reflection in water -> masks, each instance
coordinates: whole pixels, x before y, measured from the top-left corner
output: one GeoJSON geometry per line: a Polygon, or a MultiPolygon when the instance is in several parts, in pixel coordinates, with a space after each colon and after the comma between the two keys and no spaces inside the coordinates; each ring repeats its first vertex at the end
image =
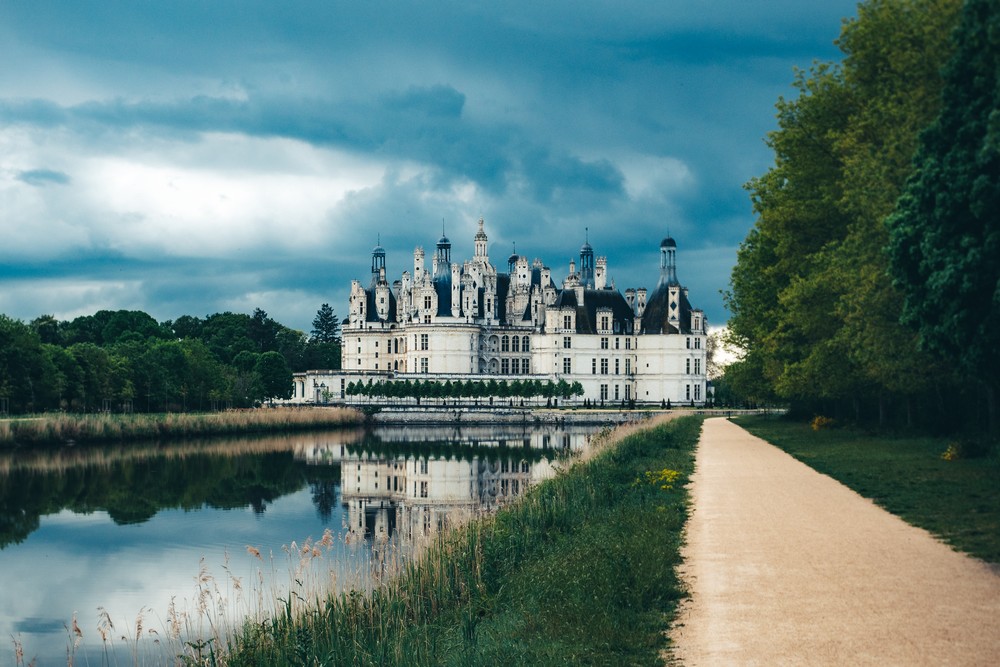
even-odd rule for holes
{"type": "MultiPolygon", "coordinates": [[[[412,556],[438,531],[505,504],[554,472],[559,453],[584,448],[589,429],[473,427],[382,428],[275,437],[213,439],[167,445],[72,447],[0,453],[0,607],[0,634],[24,646],[27,662],[36,655],[42,664],[60,663],[67,658],[67,627],[77,611],[84,636],[74,662],[82,665],[102,652],[97,630],[98,607],[107,609],[117,628],[133,627],[138,610],[164,620],[184,600],[198,602],[205,567],[221,576],[216,584],[239,586],[264,585],[264,597],[287,598],[302,563],[291,540],[329,535],[322,559],[328,573],[315,576],[327,586],[366,586],[390,564],[412,556]],[[263,555],[258,561],[247,546],[263,555]]],[[[215,598],[231,607],[229,621],[234,623],[263,609],[252,593],[225,589],[215,598]]],[[[13,664],[13,651],[0,650],[0,665],[13,664]]],[[[156,637],[165,641],[166,621],[156,637]]]]}
{"type": "Polygon", "coordinates": [[[365,539],[375,544],[388,543],[405,554],[426,545],[428,540],[444,528],[457,526],[481,514],[491,512],[522,494],[535,484],[554,475],[556,470],[552,460],[559,453],[570,453],[584,448],[590,437],[589,429],[541,428],[500,430],[486,426],[456,427],[415,426],[407,428],[377,428],[358,443],[339,438],[320,440],[296,447],[296,457],[312,465],[340,465],[343,506],[347,509],[346,527],[348,538],[365,539]]]}

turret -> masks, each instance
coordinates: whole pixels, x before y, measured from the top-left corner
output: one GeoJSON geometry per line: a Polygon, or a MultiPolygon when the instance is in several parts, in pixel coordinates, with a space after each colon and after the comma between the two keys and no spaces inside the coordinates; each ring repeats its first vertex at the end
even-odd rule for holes
{"type": "Polygon", "coordinates": [[[594,288],[599,290],[606,288],[607,272],[607,257],[597,257],[594,272],[594,288]]]}
{"type": "Polygon", "coordinates": [[[436,250],[433,262],[433,277],[436,279],[448,276],[451,270],[451,245],[450,241],[444,234],[444,230],[442,230],[442,237],[437,241],[436,250]]]}
{"type": "Polygon", "coordinates": [[[414,251],[414,274],[413,278],[415,286],[422,284],[424,275],[424,262],[425,256],[423,248],[418,246],[414,251]]]}
{"type": "Polygon", "coordinates": [[[580,250],[580,281],[583,286],[592,288],[595,286],[594,281],[594,252],[592,247],[587,240],[580,250]]]}
{"type": "Polygon", "coordinates": [[[671,236],[664,238],[660,245],[660,277],[658,286],[662,284],[671,285],[677,285],[678,283],[676,272],[676,243],[671,236]]]}
{"type": "Polygon", "coordinates": [[[487,249],[488,243],[488,238],[484,230],[484,221],[481,217],[478,222],[478,230],[474,238],[475,254],[475,258],[483,258],[484,260],[488,260],[488,253],[487,249]]]}
{"type": "Polygon", "coordinates": [[[381,245],[379,236],[377,243],[372,252],[371,279],[371,284],[373,288],[378,282],[379,273],[385,269],[385,250],[381,245]]]}

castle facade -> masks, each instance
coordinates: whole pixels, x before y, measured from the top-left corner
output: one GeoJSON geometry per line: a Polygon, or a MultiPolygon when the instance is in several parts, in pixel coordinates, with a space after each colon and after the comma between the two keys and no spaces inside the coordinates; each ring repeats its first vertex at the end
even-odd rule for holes
{"type": "Polygon", "coordinates": [[[541,261],[512,253],[503,272],[490,261],[488,238],[481,218],[473,242],[473,257],[462,262],[452,261],[450,240],[442,234],[428,267],[423,248],[414,249],[412,268],[390,283],[386,272],[386,251],[379,245],[373,249],[370,280],[352,282],[349,313],[342,326],[342,371],[310,371],[295,375],[294,403],[350,400],[345,389],[350,382],[395,379],[445,380],[494,379],[580,382],[585,391],[580,401],[690,404],[701,405],[706,400],[707,325],[703,311],[692,307],[687,290],[677,280],[675,240],[667,236],[660,244],[659,279],[651,293],[644,288],[620,290],[609,284],[607,257],[597,257],[588,241],[580,249],[578,265],[572,260],[560,286],[554,282],[552,270],[541,261]]]}

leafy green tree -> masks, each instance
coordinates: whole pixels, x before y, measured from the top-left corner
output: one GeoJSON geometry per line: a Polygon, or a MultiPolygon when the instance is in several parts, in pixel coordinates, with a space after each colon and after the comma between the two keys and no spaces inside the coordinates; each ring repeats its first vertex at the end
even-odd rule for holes
{"type": "Polygon", "coordinates": [[[892,272],[905,297],[902,319],[917,330],[922,345],[944,359],[966,377],[982,383],[987,397],[990,431],[998,433],[997,396],[1000,385],[1000,283],[1000,51],[1000,5],[994,0],[967,0],[956,36],[957,50],[946,70],[943,104],[939,117],[923,134],[912,177],[894,215],[888,220],[892,272]]]}
{"type": "Polygon", "coordinates": [[[280,353],[272,351],[261,354],[256,362],[254,370],[259,382],[260,392],[260,398],[269,399],[275,398],[284,399],[291,397],[292,385],[292,373],[286,361],[280,353]]]}
{"type": "Polygon", "coordinates": [[[61,344],[62,338],[59,321],[52,315],[42,315],[31,321],[30,326],[37,332],[42,343],[46,344],[57,345],[61,344]]]}
{"type": "Polygon", "coordinates": [[[248,336],[255,346],[256,351],[261,352],[273,351],[277,349],[277,345],[276,338],[282,326],[268,316],[266,312],[259,308],[256,308],[253,313],[248,324],[248,336]]]}
{"type": "Polygon", "coordinates": [[[910,397],[929,388],[939,369],[915,348],[915,338],[898,325],[901,297],[887,278],[886,235],[883,224],[909,173],[919,131],[936,116],[941,82],[938,70],[952,49],[949,38],[960,0],[871,0],[858,6],[858,18],[845,23],[839,43],[846,56],[842,64],[819,64],[796,75],[797,98],[778,101],[778,129],[767,139],[775,154],[775,167],[748,184],[758,222],[740,248],[726,300],[731,313],[729,342],[746,353],[726,372],[728,388],[746,397],[765,402],[775,397],[810,406],[852,405],[855,417],[861,417],[863,404],[877,404],[881,419],[892,396],[910,397]]]}

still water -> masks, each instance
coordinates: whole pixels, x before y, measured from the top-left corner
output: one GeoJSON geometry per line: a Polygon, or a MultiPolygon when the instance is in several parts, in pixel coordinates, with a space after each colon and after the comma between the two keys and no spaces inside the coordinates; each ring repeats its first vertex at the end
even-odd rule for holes
{"type": "Polygon", "coordinates": [[[585,448],[593,429],[585,427],[392,427],[279,437],[204,440],[176,444],[81,447],[0,453],[0,666],[37,659],[37,664],[161,663],[190,647],[186,643],[218,635],[252,615],[269,614],[278,605],[330,589],[365,588],[418,551],[441,529],[502,506],[555,472],[563,455],[585,448]]]}

